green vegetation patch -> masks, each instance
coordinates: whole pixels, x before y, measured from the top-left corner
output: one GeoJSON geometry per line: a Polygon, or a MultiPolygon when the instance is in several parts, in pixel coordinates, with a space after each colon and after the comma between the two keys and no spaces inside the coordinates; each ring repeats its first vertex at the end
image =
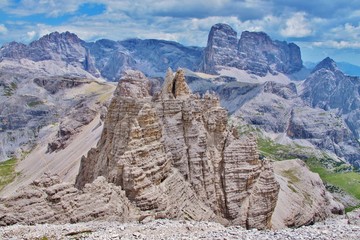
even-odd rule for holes
{"type": "MultiPolygon", "coordinates": [[[[298,158],[304,161],[312,172],[318,173],[321,179],[327,184],[343,191],[351,195],[360,200],[360,173],[354,169],[354,167],[347,163],[336,161],[325,153],[321,156],[315,157],[308,148],[297,145],[292,146],[279,144],[267,138],[258,137],[258,146],[260,154],[261,155],[277,161],[298,158]]],[[[300,180],[292,170],[283,171],[283,175],[289,179],[289,183],[295,183],[300,180]]],[[[354,206],[345,209],[347,212],[360,207],[360,206],[354,206]]],[[[327,189],[331,192],[331,188],[327,189]]]]}
{"type": "Polygon", "coordinates": [[[298,193],[298,192],[293,185],[289,184],[287,185],[289,189],[291,189],[294,193],[298,193]]]}
{"type": "Polygon", "coordinates": [[[310,158],[305,161],[309,167],[311,171],[318,173],[323,181],[332,185],[336,186],[352,195],[358,199],[360,199],[360,175],[358,172],[352,171],[341,172],[337,171],[339,167],[337,167],[334,169],[328,169],[323,166],[318,160],[313,158],[310,158]]]}
{"type": "Polygon", "coordinates": [[[266,138],[258,138],[258,147],[260,155],[262,155],[271,159],[274,160],[278,161],[290,159],[301,158],[303,154],[301,151],[303,147],[296,145],[297,146],[292,146],[284,145],[276,143],[270,139],[266,138]]]}
{"type": "Polygon", "coordinates": [[[42,101],[32,101],[26,104],[30,107],[35,107],[39,105],[44,104],[44,102],[42,101]]]}
{"type": "Polygon", "coordinates": [[[297,175],[295,170],[293,169],[288,169],[290,170],[286,170],[282,171],[282,176],[283,176],[289,179],[291,183],[296,183],[300,181],[300,180],[297,175]]]}
{"type": "Polygon", "coordinates": [[[10,85],[5,85],[4,88],[4,96],[12,96],[18,87],[16,83],[15,82],[11,82],[10,85]]]}
{"type": "Polygon", "coordinates": [[[15,168],[17,160],[16,158],[12,158],[8,160],[0,163],[0,190],[1,190],[8,184],[12,182],[17,175],[16,171],[15,173],[15,168]]]}

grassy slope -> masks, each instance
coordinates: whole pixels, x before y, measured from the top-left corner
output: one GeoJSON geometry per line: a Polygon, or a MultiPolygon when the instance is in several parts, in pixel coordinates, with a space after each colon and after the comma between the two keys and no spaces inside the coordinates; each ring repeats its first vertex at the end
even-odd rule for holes
{"type": "Polygon", "coordinates": [[[8,184],[13,181],[17,174],[15,171],[16,161],[18,161],[14,158],[12,158],[8,160],[0,163],[0,190],[1,190],[8,184]]]}
{"type": "MultiPolygon", "coordinates": [[[[353,171],[337,172],[332,169],[328,169],[324,167],[320,162],[313,158],[309,158],[306,162],[309,167],[311,171],[318,173],[323,181],[339,188],[350,194],[356,198],[360,200],[360,173],[353,171]]],[[[355,207],[350,207],[345,210],[349,211],[360,206],[353,206],[355,207]]]]}
{"type": "MultiPolygon", "coordinates": [[[[340,189],[360,200],[360,173],[353,170],[349,165],[342,163],[338,163],[329,158],[326,154],[320,159],[313,156],[303,147],[299,146],[292,147],[290,146],[278,144],[271,140],[270,139],[258,138],[258,144],[260,155],[279,161],[281,160],[299,158],[305,161],[311,171],[318,173],[323,181],[340,189]]],[[[356,206],[345,209],[348,210],[352,210],[352,209],[360,206],[356,206]]]]}

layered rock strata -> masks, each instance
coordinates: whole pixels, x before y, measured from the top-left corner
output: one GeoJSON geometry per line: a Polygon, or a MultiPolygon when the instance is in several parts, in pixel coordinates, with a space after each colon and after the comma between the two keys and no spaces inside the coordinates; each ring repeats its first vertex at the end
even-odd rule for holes
{"type": "Polygon", "coordinates": [[[268,161],[261,161],[256,150],[256,142],[253,137],[237,136],[237,131],[228,127],[226,110],[220,107],[219,98],[207,92],[203,97],[191,93],[185,81],[183,70],[178,70],[175,75],[168,71],[162,91],[154,96],[149,96],[150,88],[146,88],[148,81],[145,76],[136,72],[130,72],[121,80],[109,109],[102,136],[96,149],[90,150],[87,157],[83,157],[75,186],[81,189],[99,176],[104,176],[107,180],[125,190],[127,198],[140,209],[156,215],[163,215],[170,218],[204,220],[214,220],[227,224],[239,224],[248,228],[269,229],[271,216],[277,200],[279,186],[275,179],[271,165],[268,161]]]}
{"type": "Polygon", "coordinates": [[[1,199],[0,208],[0,226],[15,224],[36,224],[53,223],[62,224],[71,222],[72,223],[83,221],[99,220],[118,221],[129,221],[138,219],[140,215],[140,211],[126,198],[125,193],[119,186],[107,183],[104,177],[99,177],[92,183],[85,186],[81,191],[76,188],[70,183],[62,183],[57,176],[52,176],[46,175],[42,178],[34,182],[14,195],[5,199],[1,199]]]}

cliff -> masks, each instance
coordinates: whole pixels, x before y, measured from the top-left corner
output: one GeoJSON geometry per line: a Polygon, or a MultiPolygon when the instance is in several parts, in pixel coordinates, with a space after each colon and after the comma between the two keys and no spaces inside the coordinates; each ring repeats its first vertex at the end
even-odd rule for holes
{"type": "Polygon", "coordinates": [[[239,224],[248,228],[269,228],[271,215],[275,206],[279,189],[269,162],[260,160],[257,151],[256,142],[253,137],[237,136],[237,132],[228,126],[226,109],[221,108],[217,96],[207,93],[202,97],[191,93],[185,81],[183,72],[180,70],[174,75],[169,70],[161,93],[152,97],[146,89],[148,80],[141,74],[130,71],[119,84],[107,115],[102,136],[96,149],[91,149],[87,157],[82,158],[79,174],[76,181],[76,186],[81,189],[99,176],[103,176],[110,182],[122,187],[130,201],[143,211],[149,211],[156,215],[165,215],[170,218],[202,220],[214,220],[224,223],[239,224]]]}
{"type": "Polygon", "coordinates": [[[291,74],[299,71],[303,68],[300,49],[296,44],[282,41],[272,40],[265,32],[252,32],[246,31],[242,32],[240,39],[237,38],[237,32],[228,25],[219,23],[214,25],[210,31],[206,48],[204,49],[203,58],[201,65],[201,70],[207,73],[217,73],[220,68],[225,67],[233,67],[239,69],[245,70],[250,74],[254,74],[258,76],[265,76],[269,73],[275,75],[279,73],[291,74]]]}

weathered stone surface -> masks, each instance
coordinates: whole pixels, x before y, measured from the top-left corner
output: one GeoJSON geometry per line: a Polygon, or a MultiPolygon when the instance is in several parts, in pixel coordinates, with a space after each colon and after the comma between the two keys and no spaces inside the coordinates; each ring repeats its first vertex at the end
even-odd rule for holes
{"type": "Polygon", "coordinates": [[[219,23],[212,26],[208,38],[207,46],[204,51],[204,57],[201,68],[202,71],[210,73],[216,73],[215,69],[216,65],[231,66],[237,59],[237,42],[238,44],[237,36],[237,32],[232,29],[229,25],[219,23]]]}
{"type": "Polygon", "coordinates": [[[338,68],[333,60],[327,57],[316,66],[310,76],[305,80],[303,93],[301,94],[301,98],[305,100],[311,107],[318,107],[326,110],[331,109],[339,109],[340,113],[345,114],[360,108],[360,95],[358,90],[360,86],[360,77],[355,77],[347,76],[342,72],[338,68]]]}
{"type": "Polygon", "coordinates": [[[321,149],[327,150],[333,152],[338,156],[344,158],[355,166],[360,166],[359,158],[360,154],[359,144],[352,134],[345,121],[340,117],[339,117],[335,111],[326,111],[320,108],[315,109],[305,106],[307,107],[295,107],[291,112],[287,129],[287,135],[296,139],[305,139],[321,149]]]}
{"type": "Polygon", "coordinates": [[[68,144],[73,135],[79,132],[83,126],[89,124],[95,117],[98,112],[93,109],[91,109],[83,100],[77,104],[69,111],[67,116],[63,118],[60,123],[56,138],[52,141],[48,143],[48,148],[47,152],[50,153],[65,148],[68,144]]]}
{"type": "Polygon", "coordinates": [[[268,72],[273,73],[278,72],[287,74],[299,71],[303,67],[301,57],[300,48],[296,44],[277,41],[273,41],[265,32],[255,32],[243,31],[238,44],[238,49],[240,58],[245,60],[241,68],[247,70],[251,73],[261,76],[265,76],[268,72]]]}
{"type": "Polygon", "coordinates": [[[201,70],[208,73],[216,73],[219,69],[219,67],[233,67],[244,70],[252,74],[255,74],[259,76],[265,76],[269,73],[273,74],[282,73],[289,74],[300,71],[303,67],[301,56],[300,49],[296,44],[277,41],[273,41],[266,33],[260,32],[252,32],[246,31],[242,32],[240,39],[237,39],[237,32],[232,29],[229,25],[220,23],[213,26],[210,31],[208,39],[207,46],[204,50],[204,57],[201,66],[201,70]]]}
{"type": "Polygon", "coordinates": [[[129,221],[138,219],[140,216],[140,211],[126,198],[125,193],[120,187],[107,183],[104,177],[99,177],[92,183],[85,186],[81,191],[76,188],[71,183],[61,183],[56,176],[45,175],[43,178],[21,190],[17,194],[2,200],[0,206],[0,226],[9,225],[17,223],[25,224],[54,223],[62,224],[72,222],[70,223],[89,221],[96,219],[103,220],[129,221]]]}
{"type": "Polygon", "coordinates": [[[360,209],[357,209],[353,211],[346,214],[347,217],[350,224],[356,225],[360,226],[360,209]]]}
{"type": "MultiPolygon", "coordinates": [[[[203,220],[214,220],[224,223],[240,224],[249,228],[269,228],[271,215],[277,199],[278,187],[271,169],[270,163],[259,160],[254,138],[238,137],[235,130],[227,127],[227,111],[220,107],[219,98],[208,92],[202,97],[191,94],[184,78],[183,71],[179,70],[174,76],[169,70],[161,93],[152,98],[147,95],[117,94],[110,105],[102,136],[97,148],[92,150],[82,160],[76,186],[82,189],[86,183],[91,182],[99,176],[104,176],[108,181],[120,186],[124,189],[129,200],[142,210],[173,218],[203,220]]],[[[120,81],[117,92],[121,92],[126,85],[129,90],[130,81],[120,81]]],[[[144,87],[142,79],[134,79],[132,89],[139,89],[139,85],[144,87]]]]}
{"type": "MultiPolygon", "coordinates": [[[[343,157],[352,164],[358,168],[360,165],[360,153],[358,140],[359,138],[359,129],[360,123],[359,119],[360,97],[360,78],[348,76],[339,70],[334,61],[328,57],[327,57],[316,66],[309,77],[305,80],[303,85],[304,89],[300,97],[310,106],[314,108],[320,108],[329,112],[331,110],[337,114],[337,120],[341,116],[345,121],[331,127],[331,128],[340,133],[327,135],[334,140],[326,142],[320,140],[320,144],[326,145],[327,149],[331,148],[331,144],[338,149],[333,150],[338,156],[343,157]],[[341,127],[342,132],[336,129],[341,127]]],[[[328,122],[323,122],[324,126],[328,122]]],[[[325,132],[324,128],[321,129],[325,132]]]]}
{"type": "Polygon", "coordinates": [[[331,213],[338,214],[344,214],[344,206],[334,200],[333,196],[327,191],[318,174],[312,172],[308,169],[303,161],[299,160],[287,160],[274,163],[274,170],[276,174],[276,179],[280,184],[280,189],[278,201],[272,218],[273,227],[277,229],[285,227],[298,227],[304,225],[308,225],[318,221],[326,219],[331,213]]]}
{"type": "Polygon", "coordinates": [[[131,70],[127,70],[123,72],[123,75],[121,80],[122,82],[121,86],[116,93],[117,94],[121,96],[133,98],[138,98],[149,97],[150,82],[148,81],[143,73],[137,71],[131,70]]]}

